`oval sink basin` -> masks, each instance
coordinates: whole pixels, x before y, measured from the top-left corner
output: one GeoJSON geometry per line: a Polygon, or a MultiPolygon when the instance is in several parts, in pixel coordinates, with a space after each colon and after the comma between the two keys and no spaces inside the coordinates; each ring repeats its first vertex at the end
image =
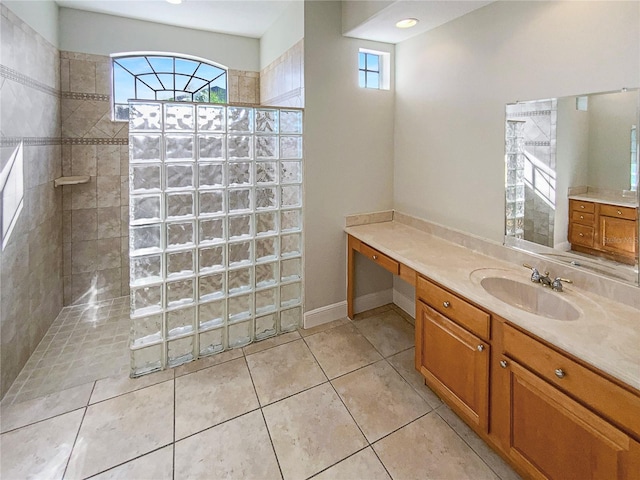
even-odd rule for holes
{"type": "Polygon", "coordinates": [[[567,301],[560,296],[561,294],[544,289],[541,285],[528,284],[502,277],[486,277],[481,280],[480,284],[486,292],[505,303],[525,311],[552,319],[568,321],[577,320],[580,316],[580,311],[567,301]]]}

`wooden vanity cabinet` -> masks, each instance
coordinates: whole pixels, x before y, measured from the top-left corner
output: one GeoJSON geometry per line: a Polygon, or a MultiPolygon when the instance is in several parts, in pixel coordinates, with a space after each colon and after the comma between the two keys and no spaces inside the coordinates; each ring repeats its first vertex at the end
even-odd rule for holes
{"type": "Polygon", "coordinates": [[[605,251],[634,259],[636,258],[638,251],[638,231],[636,215],[637,210],[632,208],[618,207],[610,205],[601,205],[599,215],[599,246],[605,251]]]}

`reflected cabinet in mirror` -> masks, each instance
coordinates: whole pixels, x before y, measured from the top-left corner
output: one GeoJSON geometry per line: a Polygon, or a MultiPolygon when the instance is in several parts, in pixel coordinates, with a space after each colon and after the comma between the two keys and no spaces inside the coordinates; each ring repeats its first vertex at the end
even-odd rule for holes
{"type": "Polygon", "coordinates": [[[638,239],[639,235],[638,206],[638,132],[640,97],[638,89],[624,89],[617,92],[599,93],[513,103],[506,105],[505,145],[506,177],[505,244],[556,261],[568,263],[576,267],[638,285],[638,239]]]}

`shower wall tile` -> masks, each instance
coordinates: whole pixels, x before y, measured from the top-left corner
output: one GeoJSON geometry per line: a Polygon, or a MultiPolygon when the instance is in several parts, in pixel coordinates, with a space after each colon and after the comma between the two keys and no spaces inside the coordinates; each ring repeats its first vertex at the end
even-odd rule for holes
{"type": "Polygon", "coordinates": [[[228,70],[228,103],[235,103],[253,105],[258,105],[260,100],[260,76],[259,72],[232,70],[228,70]]]}
{"type": "Polygon", "coordinates": [[[261,71],[260,74],[260,104],[263,105],[289,107],[304,107],[304,40],[301,40],[293,46],[261,71]]]}
{"type": "Polygon", "coordinates": [[[63,263],[62,190],[53,188],[53,180],[62,174],[60,135],[60,58],[58,50],[13,13],[5,4],[0,7],[0,37],[0,168],[4,167],[22,140],[24,183],[23,207],[17,222],[0,255],[0,398],[4,395],[63,306],[63,263]]]}

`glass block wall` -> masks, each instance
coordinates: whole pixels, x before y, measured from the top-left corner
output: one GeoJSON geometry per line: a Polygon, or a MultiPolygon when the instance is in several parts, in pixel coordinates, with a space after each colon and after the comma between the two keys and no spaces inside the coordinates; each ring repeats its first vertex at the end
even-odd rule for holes
{"type": "Polygon", "coordinates": [[[147,101],[130,103],[130,218],[130,273],[132,336],[131,340],[132,376],[138,376],[295,329],[302,323],[302,110],[147,101]]]}
{"type": "Polygon", "coordinates": [[[506,120],[506,136],[505,140],[506,148],[506,209],[505,213],[506,219],[506,235],[518,238],[523,238],[524,230],[525,202],[524,165],[525,161],[524,148],[524,126],[525,122],[517,120],[506,120]]]}

